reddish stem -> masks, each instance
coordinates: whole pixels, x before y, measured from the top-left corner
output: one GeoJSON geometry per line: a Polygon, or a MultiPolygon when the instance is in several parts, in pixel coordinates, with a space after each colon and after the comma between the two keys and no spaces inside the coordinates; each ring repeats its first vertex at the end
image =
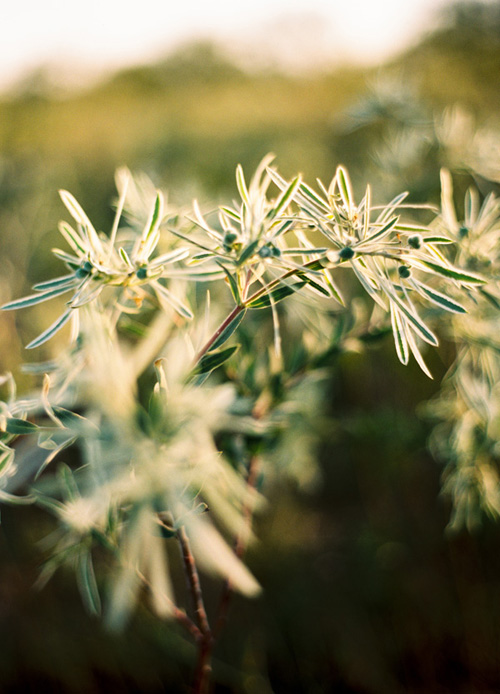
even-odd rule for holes
{"type": "MultiPolygon", "coordinates": [[[[214,632],[214,640],[219,637],[226,623],[230,601],[233,591],[231,581],[227,578],[223,587],[217,614],[217,620],[214,632]]],[[[252,521],[252,505],[248,501],[243,508],[244,525],[235,542],[234,551],[238,559],[242,559],[247,547],[247,541],[252,521]]],[[[249,491],[255,489],[259,467],[257,456],[252,456],[249,462],[247,477],[247,488],[249,491]]]]}
{"type": "Polygon", "coordinates": [[[204,604],[199,576],[194,557],[191,550],[189,540],[184,527],[180,527],[177,533],[182,553],[188,586],[193,604],[199,631],[196,639],[198,647],[198,658],[192,690],[192,694],[207,694],[212,670],[211,661],[214,639],[208,620],[204,604]]]}
{"type": "Polygon", "coordinates": [[[180,527],[177,533],[179,540],[186,572],[186,576],[196,616],[197,623],[202,635],[210,634],[210,629],[203,599],[199,577],[194,557],[191,551],[189,540],[184,527],[180,527]]]}
{"type": "MultiPolygon", "coordinates": [[[[193,366],[196,366],[204,355],[208,352],[217,339],[236,317],[252,302],[264,295],[277,286],[284,280],[295,275],[298,271],[306,270],[317,262],[317,260],[306,262],[302,268],[294,268],[289,270],[273,280],[263,287],[255,292],[248,298],[245,297],[242,304],[237,304],[226,318],[220,325],[215,332],[201,349],[195,358],[193,366]]],[[[245,287],[245,296],[249,285],[250,271],[247,275],[247,279],[245,287]]]]}
{"type": "Polygon", "coordinates": [[[196,366],[202,358],[210,349],[214,343],[217,339],[222,333],[239,314],[245,309],[245,305],[236,305],[230,313],[217,329],[207,342],[202,348],[197,355],[194,362],[194,366],[196,366]]]}

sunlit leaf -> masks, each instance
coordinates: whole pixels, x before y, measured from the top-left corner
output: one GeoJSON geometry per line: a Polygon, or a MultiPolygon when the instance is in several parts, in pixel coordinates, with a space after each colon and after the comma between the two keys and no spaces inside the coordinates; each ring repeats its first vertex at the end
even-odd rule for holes
{"type": "Polygon", "coordinates": [[[68,309],[48,328],[35,339],[26,346],[26,349],[31,349],[35,348],[39,346],[53,337],[70,319],[72,315],[72,309],[68,309]]]}
{"type": "Polygon", "coordinates": [[[238,306],[241,302],[241,298],[238,283],[237,277],[235,277],[222,263],[218,262],[217,263],[221,268],[226,276],[233,298],[238,306]]]}
{"type": "Polygon", "coordinates": [[[223,345],[235,331],[238,327],[244,318],[247,310],[243,310],[233,318],[233,319],[220,334],[211,346],[211,351],[223,345]]]}
{"type": "Polygon", "coordinates": [[[209,373],[224,363],[239,349],[239,345],[234,345],[221,350],[212,352],[209,352],[202,357],[194,369],[192,373],[194,375],[209,373]]]}
{"type": "Polygon", "coordinates": [[[1,307],[4,310],[12,310],[29,307],[43,302],[65,293],[69,291],[73,288],[73,284],[64,283],[64,284],[48,291],[42,292],[9,302],[1,307]]]}
{"type": "Polygon", "coordinates": [[[398,309],[392,302],[390,308],[391,318],[391,322],[397,355],[400,361],[405,365],[408,363],[409,355],[408,345],[404,329],[404,322],[398,309]]]}
{"type": "Polygon", "coordinates": [[[298,291],[307,283],[303,280],[290,285],[281,285],[269,292],[245,304],[248,308],[257,309],[267,308],[271,305],[271,301],[275,304],[298,291]]]}
{"type": "Polygon", "coordinates": [[[90,552],[81,552],[78,558],[77,567],[77,577],[78,585],[83,602],[90,614],[99,615],[101,611],[101,603],[90,552]]]}
{"type": "Polygon", "coordinates": [[[421,257],[416,258],[409,256],[406,260],[416,267],[420,267],[424,269],[430,270],[434,273],[461,282],[469,284],[485,284],[486,280],[480,276],[451,266],[443,266],[421,257]]]}
{"type": "Polygon", "coordinates": [[[423,295],[435,304],[448,311],[456,313],[467,313],[466,309],[459,303],[447,296],[430,287],[419,282],[412,282],[413,286],[423,295]]]}
{"type": "Polygon", "coordinates": [[[35,424],[29,421],[17,418],[10,418],[10,417],[6,419],[6,429],[7,433],[12,434],[18,435],[29,434],[33,433],[39,430],[39,427],[35,424]]]}

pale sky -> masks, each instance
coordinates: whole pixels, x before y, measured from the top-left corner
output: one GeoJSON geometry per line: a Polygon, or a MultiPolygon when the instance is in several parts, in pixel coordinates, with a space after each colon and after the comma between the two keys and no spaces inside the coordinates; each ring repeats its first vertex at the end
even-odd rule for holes
{"type": "Polygon", "coordinates": [[[236,0],[131,0],[127,3],[122,0],[0,0],[0,89],[12,84],[25,72],[43,63],[64,64],[68,73],[88,70],[95,73],[162,57],[181,43],[193,38],[216,38],[249,55],[253,53],[284,57],[292,66],[308,61],[337,60],[377,61],[395,54],[424,30],[437,10],[447,4],[450,0],[253,0],[247,3],[236,0]],[[256,36],[262,42],[256,52],[256,36]]]}

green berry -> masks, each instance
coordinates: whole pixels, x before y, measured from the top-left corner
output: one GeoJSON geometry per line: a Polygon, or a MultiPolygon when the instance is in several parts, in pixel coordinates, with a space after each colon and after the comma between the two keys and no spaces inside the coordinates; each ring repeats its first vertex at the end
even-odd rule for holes
{"type": "Polygon", "coordinates": [[[339,253],[339,258],[342,260],[349,260],[353,258],[355,254],[355,251],[349,246],[345,246],[347,247],[342,248],[339,253]]]}
{"type": "Polygon", "coordinates": [[[469,232],[469,231],[468,227],[464,226],[460,226],[458,234],[460,239],[462,239],[468,236],[469,232]]]}
{"type": "Polygon", "coordinates": [[[411,248],[416,249],[420,249],[423,241],[422,237],[419,233],[408,238],[408,244],[411,248]]]}
{"type": "Polygon", "coordinates": [[[272,250],[268,245],[261,247],[258,252],[258,255],[262,258],[267,258],[271,257],[272,253],[272,250]]]}
{"type": "Polygon", "coordinates": [[[137,279],[143,280],[147,278],[147,268],[145,267],[141,267],[136,270],[136,276],[139,278],[137,279]]]}
{"type": "Polygon", "coordinates": [[[409,278],[411,274],[411,270],[408,266],[402,265],[398,267],[398,273],[401,278],[405,279],[409,278]]]}
{"type": "Polygon", "coordinates": [[[235,232],[226,232],[224,236],[223,241],[224,245],[227,246],[231,247],[235,242],[237,240],[238,236],[235,232]]]}

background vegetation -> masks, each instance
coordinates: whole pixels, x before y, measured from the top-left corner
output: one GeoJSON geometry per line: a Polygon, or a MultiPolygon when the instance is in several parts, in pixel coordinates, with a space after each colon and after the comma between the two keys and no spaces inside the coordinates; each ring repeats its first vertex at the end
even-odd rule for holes
{"type": "MultiPolygon", "coordinates": [[[[339,162],[348,168],[358,194],[370,180],[379,199],[409,188],[412,201],[439,199],[439,167],[444,164],[457,172],[459,195],[469,183],[467,148],[475,132],[500,129],[500,3],[467,3],[452,8],[441,28],[383,68],[343,68],[297,77],[273,71],[246,72],[229,61],[215,45],[191,45],[157,64],[129,69],[85,92],[56,94],[41,71],[0,101],[0,303],[28,293],[30,285],[52,275],[50,249],[62,212],[56,190],[70,189],[100,229],[111,226],[115,168],[123,164],[146,173],[177,202],[189,203],[193,196],[213,202],[234,192],[234,168],[238,162],[251,171],[266,152],[274,151],[282,175],[330,180],[339,162]],[[472,135],[454,149],[437,137],[444,109],[458,104],[473,122],[472,135]]],[[[328,410],[319,414],[313,434],[319,442],[322,483],[305,489],[291,482],[274,490],[268,481],[269,508],[256,521],[261,542],[250,557],[250,566],[265,588],[264,597],[253,604],[236,598],[215,665],[216,692],[287,693],[496,692],[500,687],[500,572],[498,524],[487,520],[474,531],[445,532],[451,509],[440,493],[440,468],[427,451],[430,422],[414,413],[435,391],[447,364],[447,344],[428,359],[437,381],[429,382],[414,365],[404,368],[396,359],[390,337],[360,353],[334,355],[328,410]]],[[[50,522],[41,511],[5,507],[0,528],[0,690],[7,692],[182,692],[193,654],[174,626],[159,623],[144,609],[121,637],[111,636],[83,611],[72,576],[61,573],[39,594],[32,589],[44,551],[33,546],[50,531],[50,522]]],[[[33,357],[21,348],[51,321],[35,310],[0,314],[0,367],[17,373],[21,362],[33,357]]],[[[499,160],[474,178],[484,193],[499,186],[499,160]]],[[[41,350],[40,360],[58,345],[41,350]]],[[[19,377],[24,387],[30,387],[29,377],[19,377]]]]}

